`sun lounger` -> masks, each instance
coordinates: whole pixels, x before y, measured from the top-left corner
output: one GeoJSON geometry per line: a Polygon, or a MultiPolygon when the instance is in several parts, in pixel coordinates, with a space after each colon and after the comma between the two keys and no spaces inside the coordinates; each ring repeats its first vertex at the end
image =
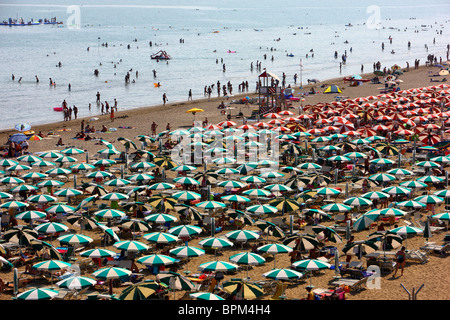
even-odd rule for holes
{"type": "Polygon", "coordinates": [[[409,260],[420,261],[418,262],[424,263],[428,261],[428,256],[426,252],[423,252],[418,250],[414,250],[412,251],[407,251],[406,254],[406,259],[409,260]]]}
{"type": "Polygon", "coordinates": [[[448,252],[446,251],[450,251],[450,244],[448,243],[447,243],[443,245],[437,245],[429,243],[429,244],[426,245],[420,248],[420,250],[424,250],[425,251],[429,254],[430,253],[438,253],[442,255],[444,255],[448,252]]]}
{"type": "Polygon", "coordinates": [[[341,286],[348,286],[350,290],[360,291],[361,290],[363,285],[366,283],[368,278],[366,277],[365,277],[361,279],[354,279],[342,278],[338,280],[331,283],[331,285],[338,287],[341,286]]]}

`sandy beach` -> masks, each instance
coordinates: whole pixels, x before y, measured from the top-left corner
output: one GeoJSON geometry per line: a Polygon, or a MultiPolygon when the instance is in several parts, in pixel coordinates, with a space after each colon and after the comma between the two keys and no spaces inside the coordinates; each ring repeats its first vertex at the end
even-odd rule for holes
{"type": "MultiPolygon", "coordinates": [[[[88,151],[90,160],[100,158],[96,151],[106,148],[98,139],[103,139],[111,143],[120,151],[125,151],[125,147],[117,139],[121,137],[130,139],[138,143],[136,135],[151,135],[151,125],[154,121],[158,126],[155,132],[159,133],[165,130],[169,122],[171,130],[178,128],[190,128],[193,124],[194,116],[186,111],[192,108],[200,108],[205,111],[196,114],[196,120],[203,121],[207,118],[209,124],[216,124],[227,119],[218,107],[222,101],[231,107],[233,117],[241,111],[245,118],[231,118],[240,125],[259,106],[233,103],[246,97],[253,98],[259,97],[255,92],[243,92],[228,98],[218,97],[213,94],[211,98],[177,103],[168,103],[164,105],[116,112],[114,122],[110,121],[110,114],[98,116],[96,121],[92,117],[36,126],[31,129],[36,133],[42,132],[46,137],[39,141],[29,141],[29,150],[30,154],[52,150],[60,150],[71,146],[88,151]],[[103,133],[99,131],[89,134],[95,139],[88,141],[73,139],[79,131],[82,119],[86,125],[94,126],[98,130],[104,125],[110,130],[103,133]],[[58,139],[62,139],[63,146],[56,146],[58,139]]],[[[360,291],[352,291],[347,294],[347,300],[407,300],[408,296],[402,285],[410,291],[424,285],[418,296],[418,300],[448,300],[450,289],[448,255],[429,254],[427,263],[407,259],[404,275],[393,277],[392,273],[382,274],[379,289],[370,289],[365,287],[360,291]]],[[[367,82],[359,86],[351,86],[340,77],[314,84],[306,85],[300,90],[296,85],[294,96],[300,97],[299,92],[308,92],[313,85],[318,94],[301,96],[301,101],[293,101],[290,110],[299,115],[299,106],[314,105],[320,103],[329,103],[335,101],[336,94],[324,94],[323,90],[330,84],[338,85],[342,90],[341,97],[353,98],[379,94],[384,85],[367,82]]],[[[311,281],[315,288],[333,288],[330,284],[333,280],[334,270],[321,270],[310,279],[302,279],[294,284],[289,284],[285,292],[287,299],[303,299],[306,295],[306,288],[311,281]]],[[[430,75],[438,72],[439,68],[422,66],[418,69],[411,69],[400,76],[400,89],[408,89],[450,82],[430,82],[430,75]]],[[[247,273],[252,280],[264,280],[262,274],[271,270],[274,266],[273,258],[268,256],[265,264],[253,267],[247,273]]],[[[222,250],[217,256],[219,260],[228,261],[231,255],[244,251],[250,251],[251,247],[247,245],[242,248],[238,243],[231,248],[222,250]]],[[[214,260],[214,254],[207,252],[205,255],[190,259],[187,266],[193,273],[198,272],[197,267],[202,263],[214,260]]],[[[418,249],[424,245],[426,240],[421,234],[407,238],[407,249],[418,249]]],[[[98,230],[82,232],[95,240],[87,248],[102,247],[100,239],[104,234],[98,230]]],[[[276,268],[289,268],[291,264],[289,254],[277,254],[276,259],[276,268]]],[[[364,240],[377,229],[367,229],[359,232],[354,232],[355,240],[364,240]]],[[[430,241],[442,244],[447,231],[434,232],[430,241]]],[[[8,136],[18,132],[14,130],[0,131],[0,141],[2,145],[8,140],[8,136]]],[[[247,274],[244,269],[234,274],[225,274],[224,281],[233,278],[244,278],[247,274]]],[[[190,246],[200,247],[198,242],[211,234],[203,233],[189,241],[190,246]]],[[[4,282],[13,281],[13,273],[9,271],[0,271],[0,277],[4,282]]],[[[145,279],[156,279],[145,266],[138,264],[145,279]]],[[[20,288],[20,293],[33,286],[44,286],[50,284],[39,280],[39,282],[31,282],[26,288],[20,288]]],[[[340,253],[345,244],[345,234],[341,234],[343,242],[338,244],[328,243],[326,245],[335,246],[340,253]]],[[[257,242],[280,241],[276,237],[263,235],[257,242]]],[[[215,236],[222,236],[229,231],[234,230],[234,226],[228,226],[215,236]]],[[[10,300],[12,296],[10,292],[5,292],[0,296],[0,300],[10,300]]],[[[73,174],[68,174],[69,180],[63,188],[73,185],[73,174]]],[[[78,174],[77,184],[91,180],[78,174]]],[[[167,171],[167,179],[173,179],[177,175],[172,171],[167,171]]],[[[126,286],[114,287],[114,293],[118,295],[126,286]]],[[[444,204],[435,208],[436,213],[445,212],[444,204]]],[[[263,217],[267,220],[280,217],[279,213],[263,217]]],[[[335,200],[341,204],[345,197],[342,192],[335,200]]],[[[176,300],[185,296],[185,291],[177,291],[176,300]]],[[[73,156],[81,162],[85,161],[85,154],[73,156]]],[[[402,217],[396,222],[400,227],[406,224],[402,217]]],[[[326,226],[335,225],[333,220],[322,222],[326,226]]],[[[358,196],[358,190],[350,190],[350,196],[358,196]]],[[[59,247],[58,240],[45,239],[59,247]]],[[[362,75],[366,79],[373,78],[373,73],[362,75]]],[[[271,294],[266,294],[260,298],[266,300],[271,298],[271,294]]],[[[70,229],[79,232],[77,228],[66,222],[70,229]]],[[[111,244],[105,248],[118,252],[111,244]]],[[[255,226],[245,226],[246,229],[257,230],[255,226]]],[[[212,190],[219,192],[224,188],[217,187],[212,190]]],[[[88,271],[82,274],[92,278],[88,271]]],[[[362,257],[362,262],[366,267],[366,259],[362,257]]],[[[18,271],[23,271],[25,266],[20,266],[18,271]]],[[[433,186],[430,193],[437,191],[433,186]]],[[[151,152],[158,153],[157,147],[151,152]]],[[[145,239],[136,239],[145,243],[145,239]]],[[[119,165],[112,165],[116,170],[119,165]]],[[[352,261],[359,260],[353,256],[352,261]]],[[[5,185],[1,191],[7,190],[5,185]]],[[[343,255],[340,260],[346,260],[343,255]]],[[[185,265],[179,271],[184,271],[185,265]]],[[[423,215],[429,214],[424,210],[423,215]]],[[[177,216],[175,211],[170,212],[177,216]]]]}

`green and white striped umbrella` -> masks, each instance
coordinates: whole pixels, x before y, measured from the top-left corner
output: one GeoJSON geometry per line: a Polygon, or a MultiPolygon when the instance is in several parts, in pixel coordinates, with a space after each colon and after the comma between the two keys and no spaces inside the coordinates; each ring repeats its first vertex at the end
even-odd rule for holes
{"type": "Polygon", "coordinates": [[[229,195],[223,196],[222,195],[221,200],[233,202],[246,203],[252,201],[248,198],[240,195],[232,194],[234,195],[229,195]]]}
{"type": "Polygon", "coordinates": [[[117,161],[110,159],[101,159],[94,161],[92,164],[97,167],[98,166],[109,166],[113,164],[117,163],[117,161]]]}
{"type": "Polygon", "coordinates": [[[303,275],[303,274],[297,271],[290,269],[273,269],[261,275],[264,277],[270,279],[285,281],[296,280],[300,279],[303,275]]]}
{"type": "Polygon", "coordinates": [[[10,176],[6,177],[0,178],[0,183],[9,184],[20,184],[25,182],[24,180],[16,177],[8,177],[10,176]]]}
{"type": "Polygon", "coordinates": [[[58,260],[44,260],[46,261],[39,262],[33,265],[32,268],[38,270],[42,270],[51,271],[67,269],[67,268],[72,267],[70,263],[58,260]]]}
{"type": "Polygon", "coordinates": [[[93,171],[95,172],[91,172],[87,174],[86,173],[86,177],[94,179],[98,178],[102,178],[103,179],[108,178],[112,176],[113,176],[112,173],[105,171],[93,171]]]}
{"type": "Polygon", "coordinates": [[[415,227],[407,226],[403,226],[387,231],[390,233],[394,233],[400,235],[405,235],[418,234],[423,233],[423,229],[422,229],[415,227]]]}
{"type": "Polygon", "coordinates": [[[179,225],[169,229],[168,232],[169,233],[176,236],[180,238],[187,237],[191,237],[191,236],[200,234],[202,232],[202,228],[192,225],[179,225]]]}
{"type": "Polygon", "coordinates": [[[50,207],[45,210],[48,213],[56,214],[59,213],[71,213],[75,211],[75,208],[72,207],[67,205],[59,204],[57,204],[50,207]]]}
{"type": "Polygon", "coordinates": [[[163,266],[170,265],[176,262],[176,259],[173,258],[169,256],[160,254],[153,254],[151,255],[143,256],[136,261],[140,263],[149,266],[163,266]]]}
{"type": "Polygon", "coordinates": [[[49,195],[43,194],[37,194],[39,195],[34,195],[27,198],[27,202],[36,203],[45,203],[57,201],[57,198],[49,195]]]}
{"type": "Polygon", "coordinates": [[[119,210],[113,209],[104,209],[102,210],[101,210],[94,212],[94,215],[99,218],[104,218],[108,219],[119,218],[123,217],[126,215],[125,212],[119,210]]]}
{"type": "Polygon", "coordinates": [[[411,193],[411,189],[404,187],[397,186],[394,186],[390,187],[384,188],[380,191],[387,193],[391,195],[408,195],[411,193]]]}
{"type": "Polygon", "coordinates": [[[16,209],[20,208],[24,208],[30,205],[24,202],[16,201],[9,201],[0,205],[0,208],[4,209],[8,209],[12,208],[16,209]]]}
{"type": "Polygon", "coordinates": [[[330,268],[332,266],[330,264],[320,260],[314,259],[305,259],[303,260],[297,261],[292,264],[292,265],[295,269],[313,271],[319,270],[326,269],[330,268]]]}
{"type": "Polygon", "coordinates": [[[319,150],[330,151],[336,151],[341,150],[341,148],[333,145],[329,145],[319,148],[319,150]]]}
{"type": "Polygon", "coordinates": [[[222,168],[220,169],[215,171],[215,173],[220,174],[226,174],[224,175],[231,174],[239,174],[239,170],[231,168],[222,168]]]}
{"type": "Polygon", "coordinates": [[[80,255],[81,257],[98,258],[113,257],[117,255],[117,253],[113,251],[105,249],[95,248],[96,249],[91,249],[81,252],[80,255]]]}
{"type": "Polygon", "coordinates": [[[207,292],[195,292],[197,293],[193,293],[189,294],[190,297],[197,300],[206,300],[210,301],[219,300],[225,300],[225,299],[215,294],[207,292]]]}
{"type": "Polygon", "coordinates": [[[378,210],[376,209],[371,211],[373,211],[377,210],[381,216],[390,216],[401,217],[406,215],[408,213],[404,211],[397,208],[387,208],[378,210]]]}
{"type": "Polygon", "coordinates": [[[406,181],[399,184],[402,187],[412,188],[416,189],[425,188],[427,187],[427,184],[425,183],[413,180],[411,181],[406,181]]]}
{"type": "Polygon", "coordinates": [[[369,162],[374,164],[381,165],[391,165],[395,163],[395,161],[385,158],[378,158],[376,159],[370,160],[369,162]]]}
{"type": "Polygon", "coordinates": [[[304,163],[297,166],[297,167],[304,170],[313,169],[319,170],[323,167],[319,165],[314,163],[304,163]]]}
{"type": "Polygon", "coordinates": [[[60,163],[66,163],[77,162],[78,160],[76,158],[68,156],[64,156],[62,157],[57,158],[53,161],[60,163]]]}
{"type": "Polygon", "coordinates": [[[163,213],[154,213],[156,214],[151,214],[146,217],[145,218],[144,220],[148,222],[158,223],[159,224],[163,224],[169,222],[174,222],[178,220],[178,218],[172,215],[163,213]]]}
{"type": "Polygon", "coordinates": [[[107,156],[112,155],[116,155],[120,154],[120,152],[114,148],[105,148],[107,149],[102,149],[98,151],[97,152],[97,153],[102,154],[109,155],[107,156]]]}
{"type": "Polygon", "coordinates": [[[449,221],[450,219],[450,212],[444,212],[442,213],[436,214],[431,216],[431,218],[442,220],[444,220],[449,221]]]}
{"type": "Polygon", "coordinates": [[[41,233],[55,233],[64,232],[68,230],[69,228],[65,225],[61,223],[55,222],[48,222],[41,224],[34,227],[35,230],[41,233]]]}
{"type": "Polygon", "coordinates": [[[82,276],[73,276],[68,278],[67,278],[60,281],[55,284],[57,286],[61,288],[66,288],[72,290],[76,289],[77,290],[93,286],[97,283],[97,281],[91,278],[82,276]]]}
{"type": "Polygon", "coordinates": [[[223,157],[219,158],[212,160],[213,163],[218,164],[228,164],[235,163],[236,161],[236,159],[227,157],[223,157]]]}
{"type": "Polygon", "coordinates": [[[186,201],[190,201],[197,200],[201,198],[201,195],[195,192],[189,191],[180,191],[173,194],[172,193],[172,197],[178,200],[186,201]]]}
{"type": "Polygon", "coordinates": [[[245,177],[241,177],[240,180],[245,182],[248,183],[255,184],[266,183],[266,179],[262,178],[263,177],[253,176],[243,176],[245,177]]]}
{"type": "MultiPolygon", "coordinates": [[[[140,173],[128,177],[127,179],[131,181],[146,181],[154,179],[154,176],[150,175],[151,174],[140,173]]],[[[161,190],[163,189],[159,189],[157,190],[161,190]]],[[[157,189],[152,189],[155,190],[157,189]]]]}
{"type": "Polygon", "coordinates": [[[262,204],[264,205],[254,205],[246,208],[246,212],[248,212],[256,215],[265,214],[269,214],[278,212],[278,208],[275,207],[267,204],[262,204]]]}
{"type": "Polygon", "coordinates": [[[396,177],[393,175],[385,173],[378,173],[373,175],[372,175],[368,178],[371,180],[379,182],[383,182],[392,181],[396,180],[396,177]]]}
{"type": "Polygon", "coordinates": [[[342,192],[339,190],[334,188],[326,187],[321,187],[316,190],[317,195],[327,196],[330,195],[338,195],[342,192]]]}
{"type": "Polygon", "coordinates": [[[225,234],[225,236],[229,239],[234,241],[245,242],[252,240],[255,240],[259,238],[259,234],[257,232],[249,230],[234,230],[236,231],[231,231],[225,234]]]}
{"type": "Polygon", "coordinates": [[[149,186],[149,189],[152,190],[163,190],[174,189],[175,187],[175,185],[173,184],[161,182],[162,183],[156,183],[149,186]]]}
{"type": "Polygon", "coordinates": [[[31,163],[35,162],[42,161],[42,158],[38,156],[30,155],[25,155],[17,157],[17,160],[20,161],[31,163]]]}
{"type": "Polygon", "coordinates": [[[59,190],[55,192],[54,191],[54,195],[64,197],[71,197],[81,195],[83,194],[83,192],[79,190],[71,188],[67,188],[59,190]]]}
{"type": "Polygon", "coordinates": [[[64,182],[58,181],[59,180],[55,180],[51,179],[53,180],[45,180],[40,182],[36,184],[36,186],[41,187],[59,187],[64,185],[64,182]]]}
{"type": "Polygon", "coordinates": [[[33,169],[30,166],[19,164],[15,165],[14,165],[10,167],[6,168],[6,171],[12,172],[14,171],[29,170],[33,169]]]}
{"type": "Polygon", "coordinates": [[[105,182],[104,185],[111,186],[123,186],[131,184],[131,181],[130,181],[126,179],[121,179],[117,178],[119,179],[113,179],[105,182]]]}
{"type": "Polygon", "coordinates": [[[62,150],[59,152],[65,155],[75,155],[84,153],[85,151],[81,149],[77,148],[67,148],[62,150]]]}
{"type": "Polygon", "coordinates": [[[237,264],[252,265],[260,265],[266,262],[266,259],[260,255],[255,253],[249,252],[243,252],[236,254],[229,257],[229,260],[237,264]]]}
{"type": "Polygon", "coordinates": [[[102,280],[106,280],[119,279],[123,281],[123,280],[128,279],[132,272],[129,270],[124,268],[116,267],[106,267],[97,270],[91,274],[95,277],[102,280]]]}
{"type": "Polygon", "coordinates": [[[336,155],[337,156],[333,156],[326,159],[329,161],[333,161],[348,162],[352,161],[352,159],[348,157],[344,156],[336,155]]]}
{"type": "Polygon", "coordinates": [[[55,168],[53,169],[52,169],[45,171],[45,173],[52,176],[53,175],[66,175],[72,173],[72,170],[67,169],[63,168],[55,168]]]}
{"type": "Polygon", "coordinates": [[[267,197],[271,195],[271,192],[267,190],[261,189],[249,189],[242,192],[243,195],[259,197],[267,197]]]}
{"type": "Polygon", "coordinates": [[[272,171],[268,171],[268,172],[261,173],[259,176],[263,178],[270,179],[280,178],[285,176],[284,174],[277,172],[272,171]]]}
{"type": "Polygon", "coordinates": [[[75,164],[70,166],[70,169],[75,170],[90,170],[95,169],[95,166],[90,164],[84,163],[78,163],[80,164],[75,164]]]}
{"type": "Polygon", "coordinates": [[[433,193],[433,195],[443,198],[450,198],[450,190],[448,189],[444,189],[446,190],[440,190],[433,193]]]}
{"type": "Polygon", "coordinates": [[[21,293],[17,295],[16,299],[19,300],[50,300],[56,296],[58,295],[58,291],[50,289],[44,288],[34,288],[21,293]]]}
{"type": "Polygon", "coordinates": [[[185,257],[189,258],[193,257],[197,257],[201,256],[205,254],[205,251],[199,248],[190,246],[180,246],[170,250],[169,253],[177,257],[185,257]]]}
{"type": "Polygon", "coordinates": [[[345,199],[343,202],[343,204],[350,206],[356,207],[365,206],[369,206],[373,204],[373,202],[369,199],[367,199],[363,197],[352,197],[345,199]]]}
{"type": "Polygon", "coordinates": [[[263,188],[272,192],[287,192],[292,191],[292,188],[289,187],[285,185],[281,184],[273,184],[265,186],[263,188]]]}
{"type": "Polygon", "coordinates": [[[175,167],[171,169],[172,171],[181,172],[192,171],[197,169],[197,167],[193,166],[185,165],[182,165],[175,167]]]}
{"type": "Polygon", "coordinates": [[[0,166],[4,167],[8,167],[13,166],[19,164],[19,162],[14,160],[8,159],[4,159],[0,160],[0,166]]]}
{"type": "Polygon", "coordinates": [[[230,241],[226,239],[214,237],[211,237],[201,240],[199,243],[200,246],[207,248],[226,248],[234,246],[232,245],[234,244],[230,241]]]}
{"type": "Polygon", "coordinates": [[[425,208],[427,204],[412,200],[410,200],[408,201],[398,202],[397,205],[398,207],[402,207],[416,209],[425,208]]]}
{"type": "Polygon", "coordinates": [[[327,136],[320,136],[319,137],[312,139],[311,142],[312,143],[329,142],[328,141],[332,140],[332,138],[327,136]]]}
{"type": "Polygon", "coordinates": [[[226,205],[224,203],[216,201],[212,201],[213,200],[209,201],[205,201],[195,204],[195,206],[200,208],[207,209],[217,209],[226,207],[226,205]]]}
{"type": "Polygon", "coordinates": [[[356,139],[351,141],[351,143],[358,145],[365,144],[370,144],[371,142],[372,141],[365,139],[363,139],[359,138],[361,139],[356,139]]]}
{"type": "Polygon", "coordinates": [[[352,208],[350,206],[338,203],[331,203],[333,204],[328,204],[321,207],[321,210],[329,212],[346,212],[351,210],[352,208]]]}
{"type": "Polygon", "coordinates": [[[113,244],[114,247],[120,250],[124,250],[130,252],[136,252],[145,251],[149,249],[149,246],[139,241],[131,240],[123,240],[125,241],[120,241],[113,244]]]}
{"type": "Polygon", "coordinates": [[[5,192],[1,192],[0,190],[0,199],[12,199],[13,197],[13,195],[9,193],[5,192]]]}
{"type": "Polygon", "coordinates": [[[426,168],[438,168],[441,166],[437,163],[432,161],[422,161],[417,163],[416,162],[416,166],[418,166],[426,168]]]}
{"type": "Polygon", "coordinates": [[[443,198],[433,195],[424,195],[422,196],[421,196],[414,198],[414,201],[417,201],[426,204],[439,204],[443,202],[444,200],[443,198]]]}
{"type": "Polygon", "coordinates": [[[54,158],[52,159],[58,158],[63,156],[63,154],[58,152],[50,151],[46,152],[44,152],[39,155],[42,158],[54,158]]]}
{"type": "Polygon", "coordinates": [[[257,250],[260,252],[268,253],[273,255],[281,253],[288,253],[293,251],[294,250],[290,247],[282,244],[275,243],[273,244],[269,244],[258,247],[257,250]]]}
{"type": "Polygon", "coordinates": [[[43,173],[37,172],[31,172],[21,175],[21,178],[26,179],[43,179],[47,177],[48,177],[48,175],[43,173]]]}
{"type": "Polygon", "coordinates": [[[437,176],[433,176],[429,175],[431,176],[424,176],[417,179],[415,180],[417,181],[425,183],[439,183],[444,181],[444,178],[436,177],[437,176]]]}
{"type": "Polygon", "coordinates": [[[141,161],[143,162],[138,162],[131,165],[130,164],[130,168],[135,169],[147,169],[151,168],[156,167],[156,165],[150,162],[146,161],[141,161]]]}
{"type": "Polygon", "coordinates": [[[180,177],[173,179],[173,182],[185,185],[198,185],[201,183],[197,180],[189,177],[180,177]]]}
{"type": "Polygon", "coordinates": [[[218,186],[228,188],[241,188],[245,186],[246,186],[246,184],[242,182],[238,181],[228,180],[226,181],[222,181],[217,184],[218,186]]]}
{"type": "Polygon", "coordinates": [[[25,191],[27,192],[32,191],[39,189],[35,186],[31,185],[20,185],[16,187],[15,187],[9,190],[12,192],[16,192],[25,191]]]}
{"type": "Polygon", "coordinates": [[[207,272],[220,272],[218,271],[227,272],[232,272],[237,270],[238,269],[238,265],[229,262],[223,261],[210,261],[212,262],[208,262],[200,264],[198,268],[200,271],[207,272]]]}
{"type": "Polygon", "coordinates": [[[92,238],[88,236],[80,234],[67,234],[69,235],[64,235],[57,238],[57,239],[61,244],[74,245],[78,244],[81,245],[86,245],[93,242],[92,238]]]}
{"type": "Polygon", "coordinates": [[[361,231],[367,228],[378,219],[379,219],[380,215],[378,211],[376,209],[374,212],[370,211],[360,216],[353,224],[353,229],[356,231],[361,231]]]}
{"type": "Polygon", "coordinates": [[[147,234],[143,235],[143,238],[148,241],[154,243],[166,244],[173,243],[177,242],[180,239],[175,235],[173,235],[169,233],[159,232],[154,232],[147,234]]]}
{"type": "Polygon", "coordinates": [[[378,191],[370,191],[372,192],[368,192],[361,195],[361,197],[368,199],[375,200],[387,198],[391,197],[390,196],[390,195],[384,192],[378,191]]]}
{"type": "Polygon", "coordinates": [[[129,199],[129,196],[125,194],[116,192],[112,192],[102,196],[99,198],[102,200],[116,201],[125,200],[129,199]]]}
{"type": "Polygon", "coordinates": [[[386,172],[386,173],[391,174],[397,176],[408,176],[413,174],[413,172],[412,171],[400,168],[394,168],[396,169],[391,169],[387,171],[386,172]]]}
{"type": "Polygon", "coordinates": [[[444,165],[448,163],[450,163],[450,157],[448,156],[437,156],[439,157],[434,157],[429,160],[431,161],[440,163],[444,165]]]}
{"type": "Polygon", "coordinates": [[[27,220],[41,219],[46,218],[46,213],[39,211],[29,210],[31,211],[25,211],[16,215],[17,220],[18,219],[27,220]]]}
{"type": "Polygon", "coordinates": [[[351,159],[355,159],[366,158],[369,156],[364,153],[358,152],[347,152],[349,153],[345,153],[344,156],[349,158],[351,159]]]}
{"type": "Polygon", "coordinates": [[[247,174],[251,171],[257,168],[257,164],[255,163],[246,163],[241,165],[236,168],[239,172],[241,174],[247,174]]]}

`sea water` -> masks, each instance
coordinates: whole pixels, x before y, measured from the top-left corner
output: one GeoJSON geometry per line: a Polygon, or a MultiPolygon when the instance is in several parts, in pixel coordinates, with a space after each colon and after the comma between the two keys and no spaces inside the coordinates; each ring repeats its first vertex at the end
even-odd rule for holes
{"type": "MultiPolygon", "coordinates": [[[[44,1],[9,1],[1,0],[0,5],[0,21],[22,18],[26,21],[56,17],[61,25],[15,26],[0,26],[0,129],[12,129],[16,123],[42,124],[63,120],[63,114],[52,110],[60,105],[65,99],[69,106],[77,105],[79,117],[99,115],[101,109],[96,103],[96,93],[100,92],[102,102],[108,101],[111,106],[117,98],[119,111],[162,104],[162,96],[165,92],[170,103],[187,100],[190,88],[194,99],[204,98],[204,87],[220,82],[221,86],[229,81],[233,86],[233,94],[238,93],[238,85],[243,81],[249,81],[249,91],[254,92],[259,73],[256,69],[256,64],[280,77],[285,73],[287,84],[292,84],[297,94],[303,90],[299,87],[310,79],[322,80],[361,73],[361,64],[365,73],[373,71],[373,63],[379,61],[388,68],[396,63],[405,68],[407,60],[413,68],[415,59],[425,62],[429,53],[446,60],[447,46],[450,42],[448,27],[450,4],[447,0],[421,1],[319,1],[236,1],[199,1],[167,0],[162,3],[142,0],[44,1]],[[167,62],[152,60],[149,56],[163,49],[173,58],[167,62]],[[346,63],[340,68],[343,53],[347,55],[346,63]],[[124,83],[128,71],[130,75],[130,83],[124,83]],[[56,86],[49,86],[50,78],[55,82],[56,86]],[[297,73],[297,85],[292,79],[297,73]],[[100,75],[93,75],[96,68],[100,75]]],[[[215,87],[211,96],[218,96],[215,87]]],[[[180,116],[185,113],[180,105],[180,116]]]]}

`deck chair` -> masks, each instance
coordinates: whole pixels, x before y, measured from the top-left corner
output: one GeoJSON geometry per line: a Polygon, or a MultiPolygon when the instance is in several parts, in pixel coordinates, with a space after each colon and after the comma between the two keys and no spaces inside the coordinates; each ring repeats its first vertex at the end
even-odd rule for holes
{"type": "Polygon", "coordinates": [[[287,283],[279,282],[276,287],[276,289],[271,298],[269,299],[272,300],[283,300],[284,298],[284,293],[287,287],[287,283]]]}
{"type": "Polygon", "coordinates": [[[406,252],[406,259],[417,261],[424,263],[428,261],[429,259],[429,258],[426,252],[424,252],[417,250],[412,250],[414,251],[410,251],[406,252]]]}
{"type": "Polygon", "coordinates": [[[333,285],[337,287],[342,286],[340,285],[348,286],[351,292],[353,290],[358,291],[362,290],[362,286],[365,284],[366,284],[368,278],[366,277],[365,277],[361,279],[351,279],[343,278],[336,281],[332,282],[332,286],[333,285]]]}
{"type": "MultiPolygon", "coordinates": [[[[445,228],[446,227],[441,227],[431,226],[430,224],[430,231],[433,232],[439,232],[444,230],[445,228]]],[[[417,226],[418,227],[422,229],[426,228],[425,227],[425,223],[423,221],[417,220],[415,222],[417,226]]]]}
{"type": "Polygon", "coordinates": [[[450,244],[448,243],[442,245],[438,245],[432,244],[430,243],[420,248],[420,250],[423,250],[429,254],[432,253],[438,253],[442,255],[444,255],[448,252],[446,251],[450,251],[450,244]]]}

